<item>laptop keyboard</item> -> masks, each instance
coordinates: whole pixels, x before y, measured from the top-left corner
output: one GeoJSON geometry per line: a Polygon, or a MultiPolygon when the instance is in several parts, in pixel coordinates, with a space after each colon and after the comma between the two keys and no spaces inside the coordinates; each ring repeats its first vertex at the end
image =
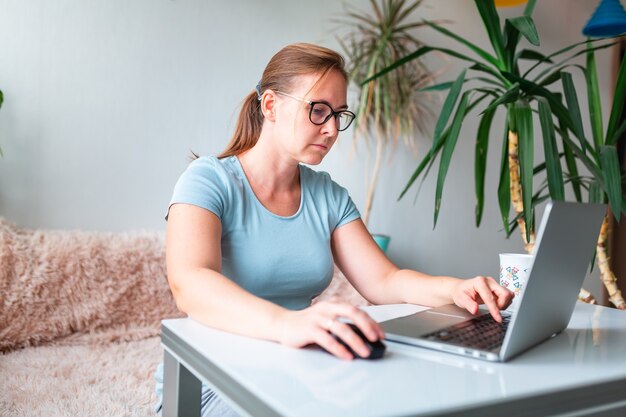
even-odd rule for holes
{"type": "Polygon", "coordinates": [[[489,313],[458,324],[451,326],[447,328],[438,330],[422,337],[428,340],[447,343],[481,350],[491,351],[500,347],[502,343],[511,318],[508,314],[502,316],[504,322],[500,323],[496,322],[489,313]]]}

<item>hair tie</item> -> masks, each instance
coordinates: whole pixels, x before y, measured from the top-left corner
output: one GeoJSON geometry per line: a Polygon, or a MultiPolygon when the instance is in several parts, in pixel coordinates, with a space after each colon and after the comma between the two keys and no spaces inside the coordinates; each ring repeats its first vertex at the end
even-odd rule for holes
{"type": "Polygon", "coordinates": [[[260,82],[256,85],[257,97],[258,101],[261,101],[262,99],[261,92],[261,88],[260,83],[262,82],[258,81],[260,82]]]}

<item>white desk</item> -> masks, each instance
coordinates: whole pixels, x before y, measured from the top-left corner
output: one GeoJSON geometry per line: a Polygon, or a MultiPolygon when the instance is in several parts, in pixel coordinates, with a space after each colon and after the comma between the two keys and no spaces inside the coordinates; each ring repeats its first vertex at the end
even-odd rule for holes
{"type": "MultiPolygon", "coordinates": [[[[164,417],[179,415],[199,415],[200,380],[208,383],[242,414],[257,417],[441,416],[541,416],[545,415],[580,416],[626,416],[626,312],[578,303],[568,327],[563,333],[504,364],[492,363],[387,342],[386,358],[376,361],[342,361],[318,349],[293,349],[274,343],[239,336],[208,328],[190,319],[163,320],[162,325],[162,341],[165,351],[164,417]]],[[[417,306],[368,306],[367,311],[378,321],[419,311],[417,306]]]]}

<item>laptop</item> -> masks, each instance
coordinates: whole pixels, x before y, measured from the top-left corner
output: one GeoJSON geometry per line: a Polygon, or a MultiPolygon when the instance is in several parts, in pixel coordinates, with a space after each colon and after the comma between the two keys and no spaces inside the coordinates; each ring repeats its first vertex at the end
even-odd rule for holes
{"type": "Polygon", "coordinates": [[[497,323],[484,308],[476,316],[454,305],[447,305],[423,311],[409,316],[397,318],[380,323],[389,341],[423,347],[495,362],[504,362],[559,333],[566,328],[573,312],[579,291],[594,253],[603,218],[606,213],[606,205],[563,202],[549,202],[545,208],[535,245],[533,261],[526,286],[522,293],[517,312],[510,314],[503,310],[503,323],[497,323]]]}

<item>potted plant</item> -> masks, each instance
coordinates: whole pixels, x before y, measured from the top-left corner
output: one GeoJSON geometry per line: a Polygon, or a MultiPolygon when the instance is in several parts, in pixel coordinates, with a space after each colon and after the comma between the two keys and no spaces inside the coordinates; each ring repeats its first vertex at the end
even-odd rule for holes
{"type": "MultiPolygon", "coordinates": [[[[350,32],[342,38],[337,38],[348,59],[348,71],[350,80],[355,81],[358,102],[354,132],[354,144],[361,140],[366,141],[368,153],[368,168],[366,198],[363,221],[368,226],[381,167],[387,150],[394,151],[399,139],[403,138],[406,146],[412,149],[416,149],[416,130],[425,132],[425,123],[428,119],[429,111],[426,106],[429,96],[418,91],[422,87],[431,83],[433,76],[420,59],[415,59],[394,71],[363,84],[357,83],[378,72],[415,49],[424,45],[411,34],[413,30],[426,24],[409,20],[412,14],[421,4],[422,0],[409,1],[403,0],[370,0],[372,13],[347,10],[345,19],[339,21],[344,25],[351,28],[350,32]],[[371,144],[375,145],[373,162],[371,144]]],[[[385,236],[374,235],[382,249],[386,249],[385,236]]]]}
{"type": "MultiPolygon", "coordinates": [[[[617,287],[615,277],[607,264],[606,239],[608,219],[612,212],[618,222],[626,207],[624,173],[618,163],[616,144],[618,139],[626,130],[626,123],[620,123],[626,87],[626,64],[621,64],[608,126],[603,130],[594,50],[611,46],[611,42],[599,40],[579,42],[548,55],[536,49],[518,50],[518,41],[524,36],[532,45],[539,46],[539,37],[531,16],[536,0],[529,0],[522,16],[505,20],[502,28],[493,0],[474,0],[494,51],[487,51],[434,22],[427,22],[434,30],[457,41],[472,52],[471,56],[450,49],[426,46],[417,49],[363,82],[365,84],[394,71],[432,51],[438,51],[469,62],[454,81],[432,86],[430,90],[448,90],[447,96],[434,130],[432,147],[416,169],[400,196],[404,195],[418,177],[426,173],[440,154],[435,200],[434,221],[436,225],[446,175],[463,121],[473,108],[481,109],[475,149],[476,224],[480,225],[484,202],[484,186],[487,153],[492,120],[496,111],[503,108],[507,115],[504,128],[503,149],[497,193],[504,228],[508,237],[518,225],[527,251],[531,253],[534,243],[534,207],[546,199],[564,200],[565,184],[571,185],[576,201],[582,201],[586,192],[588,201],[609,203],[610,208],[601,231],[597,247],[597,258],[602,280],[608,290],[611,302],[620,309],[626,309],[626,303],[617,287]],[[570,70],[581,70],[585,76],[590,112],[591,136],[584,131],[577,93],[570,70]],[[539,119],[542,132],[541,141],[546,159],[536,165],[533,155],[535,143],[533,128],[535,116],[539,119]],[[579,66],[568,63],[578,55],[586,55],[586,66],[579,66]],[[533,190],[533,178],[540,175],[546,178],[538,190],[533,190]],[[523,71],[518,63],[522,60],[530,61],[530,69],[523,71]],[[508,221],[511,204],[515,213],[513,221],[508,221]],[[561,84],[562,92],[553,90],[557,83],[561,84]],[[580,163],[589,173],[579,172],[580,163]]],[[[590,294],[582,289],[579,298],[590,300],[590,294]]]]}

